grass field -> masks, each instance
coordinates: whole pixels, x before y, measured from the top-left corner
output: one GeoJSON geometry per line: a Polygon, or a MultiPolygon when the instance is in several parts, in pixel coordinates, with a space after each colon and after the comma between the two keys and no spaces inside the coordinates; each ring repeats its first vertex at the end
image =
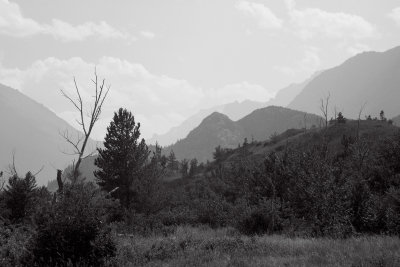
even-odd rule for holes
{"type": "Polygon", "coordinates": [[[396,237],[378,236],[364,237],[355,237],[343,240],[304,238],[290,238],[283,236],[260,236],[250,237],[241,235],[231,229],[219,229],[215,230],[206,228],[178,227],[174,233],[166,236],[143,237],[137,236],[118,236],[118,254],[114,264],[121,266],[400,266],[400,239],[396,237]]]}

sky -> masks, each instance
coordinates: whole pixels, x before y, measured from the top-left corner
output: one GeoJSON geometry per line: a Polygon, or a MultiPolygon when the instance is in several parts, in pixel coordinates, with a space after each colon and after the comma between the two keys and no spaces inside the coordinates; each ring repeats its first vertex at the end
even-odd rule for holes
{"type": "Polygon", "coordinates": [[[88,108],[94,88],[91,81],[96,67],[99,78],[104,78],[111,89],[104,105],[100,120],[94,130],[93,137],[101,141],[113,114],[120,106],[129,109],[141,125],[142,137],[149,138],[155,133],[164,133],[201,109],[230,102],[247,100],[266,101],[275,95],[278,90],[292,83],[304,81],[317,71],[333,67],[340,64],[353,55],[366,51],[382,51],[400,45],[400,0],[338,0],[332,1],[310,0],[123,0],[116,1],[102,0],[34,0],[0,0],[0,82],[19,90],[50,109],[74,126],[77,114],[73,107],[60,93],[61,89],[70,94],[74,94],[73,76],[75,78],[88,108]]]}

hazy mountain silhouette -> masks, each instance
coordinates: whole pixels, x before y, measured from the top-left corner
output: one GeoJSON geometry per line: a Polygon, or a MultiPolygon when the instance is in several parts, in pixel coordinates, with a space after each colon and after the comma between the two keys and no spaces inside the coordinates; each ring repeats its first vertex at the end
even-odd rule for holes
{"type": "Polygon", "coordinates": [[[314,73],[311,77],[304,81],[300,83],[294,83],[278,91],[275,97],[267,102],[266,101],[265,106],[276,106],[287,107],[304,88],[309,83],[323,71],[319,71],[319,72],[314,73]]]}
{"type": "Polygon", "coordinates": [[[380,110],[384,110],[387,118],[400,114],[400,108],[399,104],[400,94],[400,46],[384,52],[366,52],[355,56],[347,60],[340,66],[324,71],[309,83],[296,98],[292,101],[288,107],[317,114],[321,113],[319,109],[321,98],[325,98],[329,92],[331,96],[329,103],[330,117],[333,117],[333,111],[335,105],[338,111],[343,111],[344,117],[354,118],[358,117],[361,106],[366,103],[364,111],[362,116],[369,115],[373,117],[379,117],[380,110]]]}
{"type": "Polygon", "coordinates": [[[226,115],[216,112],[205,118],[200,125],[191,131],[186,138],[180,140],[173,145],[165,148],[165,153],[169,153],[172,149],[178,159],[188,158],[186,159],[196,158],[202,162],[212,159],[212,153],[218,145],[227,148],[232,148],[236,147],[243,142],[246,137],[250,143],[252,139],[257,140],[265,140],[275,133],[280,133],[288,129],[295,128],[304,128],[304,115],[306,114],[307,127],[311,127],[311,125],[318,125],[321,118],[315,115],[280,107],[272,106],[259,109],[252,112],[252,113],[237,121],[233,121],[226,115]]]}
{"type": "Polygon", "coordinates": [[[162,146],[169,145],[174,143],[180,139],[185,138],[191,130],[198,126],[202,121],[205,118],[214,112],[222,113],[226,115],[233,120],[237,120],[248,114],[255,109],[263,107],[265,103],[254,101],[247,100],[242,102],[234,102],[223,105],[216,106],[208,109],[203,109],[194,115],[185,120],[183,123],[178,126],[172,128],[166,133],[160,135],[156,134],[150,139],[148,141],[149,144],[154,144],[157,142],[162,146]]]}
{"type": "MultiPolygon", "coordinates": [[[[50,110],[14,89],[0,84],[0,120],[1,124],[0,135],[0,170],[7,170],[9,164],[12,163],[12,155],[15,151],[15,161],[17,169],[20,175],[24,175],[28,171],[36,172],[43,166],[45,167],[36,177],[39,184],[44,184],[51,179],[55,179],[56,171],[54,168],[64,169],[75,157],[63,154],[62,152],[71,152],[71,148],[59,134],[59,131],[68,130],[71,135],[77,137],[77,131],[66,122],[57,116],[50,110]]],[[[88,145],[88,149],[94,149],[96,144],[91,139],[88,145]]]]}
{"type": "Polygon", "coordinates": [[[393,124],[399,127],[400,127],[400,115],[399,115],[397,116],[396,116],[392,118],[393,124]]]}
{"type": "Polygon", "coordinates": [[[214,112],[218,112],[227,115],[230,119],[235,121],[240,119],[257,109],[273,105],[278,106],[286,107],[303,89],[311,80],[320,73],[317,73],[302,83],[294,83],[278,91],[275,97],[266,102],[262,102],[247,100],[240,102],[237,101],[230,103],[213,107],[208,109],[203,109],[194,115],[189,117],[180,125],[172,128],[164,134],[155,134],[152,138],[148,140],[148,144],[155,144],[157,141],[161,146],[170,145],[181,139],[186,137],[190,131],[199,125],[202,121],[205,118],[214,112]]]}

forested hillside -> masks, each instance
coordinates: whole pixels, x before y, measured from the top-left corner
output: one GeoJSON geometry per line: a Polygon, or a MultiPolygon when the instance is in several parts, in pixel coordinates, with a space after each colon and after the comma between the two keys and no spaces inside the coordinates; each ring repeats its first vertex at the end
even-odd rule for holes
{"type": "Polygon", "coordinates": [[[187,137],[170,146],[166,147],[164,150],[168,155],[172,150],[178,160],[195,158],[201,162],[205,162],[212,159],[212,152],[216,146],[220,146],[224,148],[235,148],[246,139],[248,142],[265,140],[271,137],[271,135],[278,134],[292,128],[300,129],[306,127],[319,126],[322,118],[316,115],[274,106],[265,107],[254,111],[238,121],[232,121],[225,115],[218,113],[214,113],[204,119],[200,125],[191,131],[187,137]]]}

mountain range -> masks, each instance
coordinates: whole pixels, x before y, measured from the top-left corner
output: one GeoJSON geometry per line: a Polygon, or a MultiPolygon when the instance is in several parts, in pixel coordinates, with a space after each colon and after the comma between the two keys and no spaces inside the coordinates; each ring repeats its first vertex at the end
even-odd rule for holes
{"type": "Polygon", "coordinates": [[[148,144],[155,144],[156,142],[160,145],[165,146],[170,145],[181,139],[185,138],[191,130],[198,126],[202,121],[205,118],[214,112],[218,112],[224,114],[234,121],[238,120],[249,114],[253,111],[257,109],[269,106],[287,106],[302,90],[319,72],[318,72],[302,83],[294,83],[278,91],[275,97],[265,102],[246,100],[240,102],[236,101],[231,103],[212,107],[213,108],[203,109],[188,118],[181,124],[172,128],[164,134],[155,134],[152,138],[148,140],[148,144]]]}
{"type": "Polygon", "coordinates": [[[245,138],[250,142],[253,140],[261,141],[269,138],[275,134],[279,134],[289,129],[298,128],[310,127],[319,125],[321,120],[319,116],[276,106],[269,106],[269,107],[258,109],[239,120],[234,121],[224,114],[215,112],[204,119],[199,126],[193,129],[186,138],[180,140],[174,144],[164,148],[165,153],[169,153],[172,149],[178,159],[190,159],[195,158],[201,162],[204,162],[212,159],[212,153],[218,145],[225,148],[234,148],[243,143],[245,138]]]}
{"type": "MultiPolygon", "coordinates": [[[[15,161],[15,165],[19,175],[24,175],[26,171],[38,172],[43,166],[43,168],[36,176],[38,184],[44,184],[51,179],[55,179],[56,175],[56,169],[65,169],[71,162],[75,158],[62,152],[71,152],[71,148],[59,133],[67,130],[72,138],[77,137],[78,131],[47,108],[26,96],[17,90],[11,88],[0,84],[0,120],[1,124],[0,133],[0,170],[7,171],[10,164],[12,164],[14,153],[15,161]]],[[[96,141],[90,140],[88,144],[88,149],[94,149],[96,146],[96,141]]]]}
{"type": "Polygon", "coordinates": [[[364,106],[362,114],[362,119],[364,116],[379,117],[380,110],[384,110],[387,118],[391,118],[400,114],[400,107],[399,103],[400,95],[400,47],[396,47],[384,52],[365,52],[357,55],[349,59],[339,66],[324,71],[307,84],[288,106],[290,108],[317,114],[321,114],[320,108],[321,104],[321,99],[325,99],[330,94],[329,105],[329,117],[334,117],[333,112],[335,105],[338,111],[342,111],[345,117],[352,118],[357,118],[362,106],[364,106]]]}

